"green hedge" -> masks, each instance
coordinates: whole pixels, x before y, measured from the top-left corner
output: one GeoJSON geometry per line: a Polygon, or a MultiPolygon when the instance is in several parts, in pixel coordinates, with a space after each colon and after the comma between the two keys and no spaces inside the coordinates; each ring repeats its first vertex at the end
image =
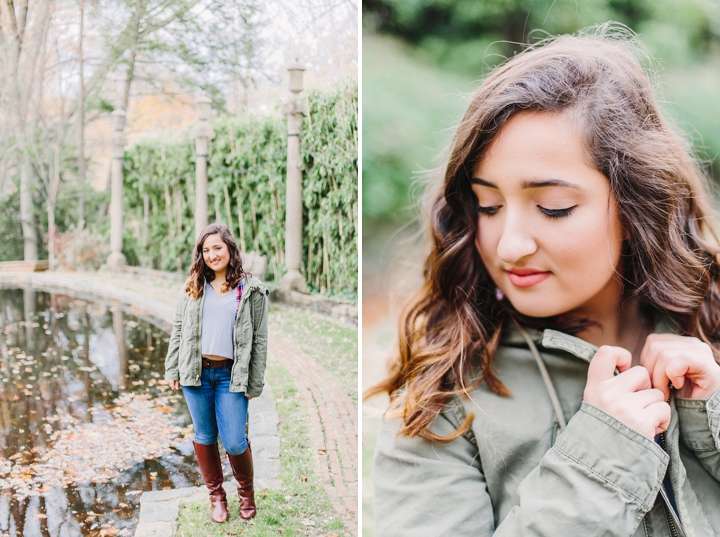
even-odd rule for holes
{"type": "MultiPolygon", "coordinates": [[[[310,114],[304,119],[301,137],[304,216],[302,270],[309,284],[317,290],[352,296],[357,294],[358,189],[357,84],[354,80],[327,92],[310,91],[306,96],[310,114]]],[[[209,187],[209,219],[228,223],[242,249],[268,256],[267,280],[278,280],[284,273],[284,239],[287,132],[285,120],[280,114],[272,116],[219,117],[211,122],[216,134],[211,146],[208,171],[209,187]]],[[[195,174],[194,143],[188,142],[172,144],[160,141],[136,145],[125,154],[125,253],[130,263],[163,270],[184,271],[189,267],[194,240],[195,174]]]]}

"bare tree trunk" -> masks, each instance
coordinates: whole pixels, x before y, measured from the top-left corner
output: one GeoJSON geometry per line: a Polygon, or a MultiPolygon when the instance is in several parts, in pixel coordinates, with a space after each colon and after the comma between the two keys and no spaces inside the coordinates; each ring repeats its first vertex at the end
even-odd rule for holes
{"type": "Polygon", "coordinates": [[[48,238],[49,270],[54,270],[56,262],[55,257],[55,236],[56,232],[55,219],[55,211],[60,181],[60,156],[62,141],[62,134],[64,118],[62,113],[58,125],[58,131],[55,146],[52,173],[50,177],[50,186],[48,194],[48,238]]]}
{"type": "Polygon", "coordinates": [[[137,45],[135,37],[130,53],[130,56],[128,68],[125,81],[122,104],[122,108],[126,113],[128,112],[130,91],[132,82],[134,78],[134,69],[136,57],[137,50],[136,45],[137,45]]]}
{"type": "Polygon", "coordinates": [[[78,107],[77,120],[78,118],[77,134],[78,156],[77,154],[78,166],[78,178],[80,186],[80,194],[78,202],[78,228],[83,227],[85,204],[85,196],[84,189],[86,178],[86,163],[84,153],[84,130],[85,124],[84,95],[84,68],[83,45],[84,17],[84,0],[80,0],[79,42],[78,52],[79,72],[78,107]]]}
{"type": "Polygon", "coordinates": [[[146,13],[146,0],[141,0],[137,5],[136,10],[130,23],[131,31],[128,68],[126,74],[122,103],[122,109],[128,114],[129,100],[131,85],[134,79],[134,70],[137,52],[138,38],[139,37],[140,23],[146,13]]]}
{"type": "Polygon", "coordinates": [[[28,28],[28,0],[19,0],[17,4],[10,0],[0,3],[0,31],[5,41],[0,49],[0,75],[8,90],[6,96],[9,100],[5,105],[8,119],[13,131],[13,135],[19,147],[20,189],[20,214],[24,243],[24,260],[35,261],[38,257],[37,235],[33,211],[33,176],[30,160],[30,138],[39,116],[39,102],[35,101],[41,93],[35,85],[41,84],[44,71],[44,49],[51,21],[53,8],[52,0],[41,1],[33,8],[32,26],[28,28]]]}
{"type": "Polygon", "coordinates": [[[24,261],[36,261],[38,258],[38,252],[37,237],[34,219],[32,195],[32,173],[30,167],[29,156],[24,149],[21,156],[20,181],[20,209],[24,243],[24,261]]]}

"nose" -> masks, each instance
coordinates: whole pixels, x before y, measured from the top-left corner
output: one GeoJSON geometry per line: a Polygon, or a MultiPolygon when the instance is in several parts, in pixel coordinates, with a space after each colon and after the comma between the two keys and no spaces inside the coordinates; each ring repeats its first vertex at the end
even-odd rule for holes
{"type": "Polygon", "coordinates": [[[537,244],[531,232],[528,222],[523,218],[521,214],[510,214],[508,211],[497,247],[497,256],[504,262],[508,264],[514,264],[537,251],[537,244]]]}

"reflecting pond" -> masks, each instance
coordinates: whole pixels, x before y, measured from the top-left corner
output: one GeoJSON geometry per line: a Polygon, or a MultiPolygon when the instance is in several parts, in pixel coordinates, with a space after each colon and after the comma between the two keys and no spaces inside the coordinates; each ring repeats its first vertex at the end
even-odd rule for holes
{"type": "Polygon", "coordinates": [[[90,302],[65,295],[26,289],[0,289],[0,535],[58,537],[132,535],[137,524],[141,491],[201,485],[192,452],[190,419],[182,398],[162,380],[168,334],[152,324],[124,312],[120,303],[98,301],[90,302]]]}

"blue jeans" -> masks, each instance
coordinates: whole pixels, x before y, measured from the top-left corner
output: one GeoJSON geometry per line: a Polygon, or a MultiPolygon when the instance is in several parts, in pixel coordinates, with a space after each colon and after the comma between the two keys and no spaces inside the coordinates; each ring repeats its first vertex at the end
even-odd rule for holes
{"type": "Polygon", "coordinates": [[[182,386],[183,393],[192,418],[195,432],[195,440],[198,444],[209,445],[216,444],[219,433],[223,445],[228,452],[233,455],[239,455],[244,452],[247,447],[247,440],[245,435],[247,418],[248,402],[244,392],[229,392],[232,362],[223,367],[202,369],[200,386],[182,386]]]}

